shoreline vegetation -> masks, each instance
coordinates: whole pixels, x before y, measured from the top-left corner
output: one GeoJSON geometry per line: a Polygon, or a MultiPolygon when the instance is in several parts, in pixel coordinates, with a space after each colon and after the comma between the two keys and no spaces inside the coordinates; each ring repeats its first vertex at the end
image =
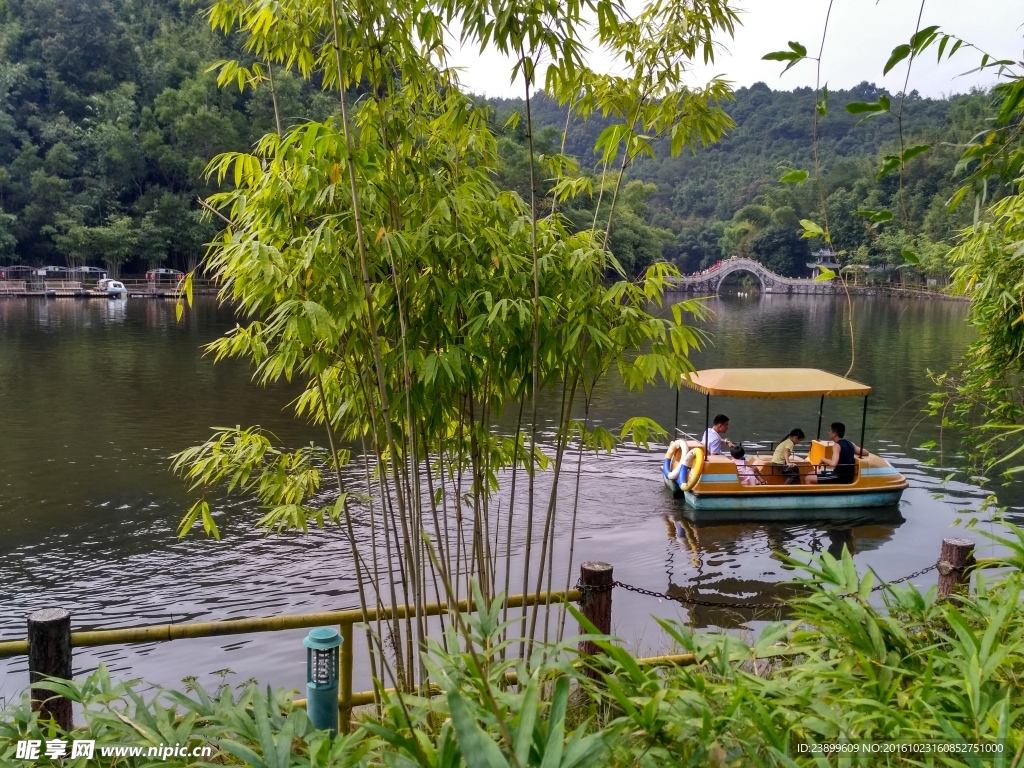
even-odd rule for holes
{"type": "MultiPolygon", "coordinates": [[[[295,450],[258,426],[221,427],[171,462],[196,499],[177,529],[220,538],[215,487],[259,500],[254,526],[270,535],[336,525],[346,538],[345,564],[355,575],[372,679],[393,690],[355,736],[328,740],[273,692],[165,694],[174,705],[155,704],[101,670],[83,681],[50,684],[86,705],[98,739],[212,740],[225,761],[259,766],[424,765],[822,765],[829,758],[793,752],[795,745],[858,739],[1003,745],[996,765],[1019,768],[1024,742],[1024,624],[1019,610],[1024,533],[1008,526],[999,577],[973,575],[973,595],[942,601],[913,587],[884,589],[884,609],[871,604],[873,575],[858,576],[851,555],[814,557],[804,568],[809,597],[793,602],[793,622],[768,625],[751,649],[729,636],[700,636],[661,620],[667,638],[702,661],[695,669],[646,670],[606,637],[593,679],[571,666],[571,607],[503,609],[499,597],[570,588],[582,457],[629,442],[646,447],[669,436],[652,418],[630,417],[615,434],[590,418],[595,392],[613,367],[629,389],[679,380],[707,338],[691,324],[708,312],[702,302],[665,300],[680,266],[712,251],[758,254],[782,275],[797,268],[809,247],[835,246],[844,261],[921,274],[952,272],[981,338],[953,384],[961,424],[975,427],[978,407],[1000,400],[992,430],[1019,421],[1021,259],[1024,75],[984,53],[981,63],[1009,74],[996,90],[943,103],[867,90],[839,110],[825,86],[781,97],[755,85],[744,115],[727,81],[691,85],[690,62],[714,62],[716,46],[732,37],[740,18],[728,0],[652,1],[633,16],[609,0],[491,3],[484,0],[224,0],[204,6],[205,31],[177,3],[153,4],[127,20],[102,0],[79,4],[25,0],[5,6],[6,53],[20,55],[7,96],[13,122],[4,252],[31,260],[99,258],[118,268],[136,251],[197,263],[208,240],[204,271],[237,308],[238,324],[207,347],[216,359],[239,358],[253,364],[257,384],[286,380],[301,387],[293,413],[321,430],[321,440],[295,450]],[[721,190],[690,190],[730,220],[691,224],[698,243],[668,255],[655,222],[659,189],[639,176],[649,163],[720,162],[729,131],[757,130],[761,108],[776,98],[807,101],[787,124],[814,172],[794,166],[754,178],[742,196],[722,206],[721,190]],[[499,127],[487,105],[462,92],[446,52],[458,43],[508,54],[523,102],[499,127]],[[400,606],[449,605],[471,594],[490,610],[440,616],[440,634],[400,606]],[[851,136],[883,135],[864,164],[829,160],[851,136]],[[946,109],[934,141],[909,146],[912,117],[946,109]],[[623,64],[617,75],[590,67],[589,38],[623,64]],[[555,534],[568,528],[568,567],[555,571],[555,534]],[[586,163],[571,148],[578,125],[592,126],[586,163]],[[342,473],[355,451],[369,459],[359,483],[342,473]],[[978,268],[1006,262],[1013,280],[999,284],[978,268]],[[561,403],[554,423],[540,422],[540,395],[561,403]],[[509,504],[491,506],[500,477],[509,481],[509,504]],[[557,104],[558,127],[546,131],[540,114],[557,104]],[[895,118],[869,122],[863,133],[846,114],[895,118]],[[146,73],[148,92],[118,73],[146,73]],[[413,694],[434,684],[446,694],[429,700],[413,694]],[[30,105],[60,105],[61,115],[33,113],[30,105]],[[500,435],[494,425],[514,415],[515,432],[500,435]],[[210,69],[195,73],[210,51],[222,52],[210,69]],[[976,205],[946,208],[945,194],[976,205]],[[844,130],[827,151],[828,125],[844,130]],[[197,193],[211,217],[202,218],[191,200],[197,193]],[[121,62],[124,69],[100,72],[98,62],[121,62]],[[357,529],[370,531],[370,546],[358,546],[357,529]],[[110,187],[89,183],[119,173],[110,187]]],[[[889,68],[929,50],[952,57],[962,43],[928,26],[894,51],[889,68]]],[[[4,737],[54,733],[22,705],[7,711],[0,725],[4,737]]],[[[690,220],[701,207],[682,185],[670,204],[690,220]]],[[[809,58],[803,44],[765,57],[794,64],[809,58]]],[[[940,752],[930,759],[895,757],[892,764],[962,764],[940,752]]],[[[192,301],[190,274],[177,308],[179,320],[192,301]]]]}
{"type": "MultiPolygon", "coordinates": [[[[882,605],[867,599],[877,589],[872,573],[858,574],[848,551],[838,561],[827,554],[789,559],[804,575],[794,580],[807,594],[789,600],[790,620],[769,623],[750,646],[731,634],[695,633],[675,621],[659,620],[668,642],[695,657],[692,666],[641,668],[615,638],[592,634],[599,655],[579,657],[575,637],[537,646],[529,662],[504,659],[500,595],[489,609],[464,615],[460,628],[450,627],[446,645],[434,639],[424,654],[439,695],[379,691],[380,706],[357,711],[352,734],[331,735],[312,726],[304,710],[293,706],[293,692],[264,690],[254,680],[233,686],[225,677],[214,691],[186,678],[183,691],[112,680],[104,666],[77,682],[53,681],[42,686],[79,704],[86,721],[68,733],[47,725],[30,709],[28,695],[4,709],[0,718],[1,757],[12,759],[17,741],[90,740],[105,748],[176,745],[189,751],[209,746],[213,754],[199,762],[175,755],[160,764],[175,768],[203,765],[245,765],[266,768],[374,766],[630,766],[977,765],[1016,768],[1024,751],[1024,733],[1019,714],[1024,704],[1024,617],[1018,609],[1024,556],[1024,532],[1007,525],[1008,537],[992,535],[1005,554],[972,570],[967,584],[946,600],[931,589],[881,584],[882,605]],[[986,579],[981,568],[1001,569],[986,579]],[[518,685],[507,685],[509,673],[516,675],[518,685]]],[[[150,764],[141,758],[116,763],[125,766],[150,764]]],[[[87,760],[64,761],[65,765],[85,768],[87,760]]],[[[572,608],[574,621],[587,622],[572,608]]]]}
{"type": "MultiPolygon", "coordinates": [[[[202,4],[164,0],[139,6],[91,0],[69,5],[51,0],[19,0],[0,11],[0,53],[10,76],[0,88],[0,118],[6,127],[0,145],[0,265],[92,265],[106,268],[110,276],[141,274],[158,265],[194,271],[224,223],[199,203],[225,188],[227,180],[205,177],[202,170],[222,151],[247,151],[266,135],[327,118],[338,106],[316,76],[304,77],[294,62],[273,64],[247,50],[244,36],[222,36],[210,27],[202,4]],[[210,71],[224,60],[238,62],[230,71],[210,71]]],[[[605,169],[598,140],[610,140],[616,117],[598,112],[567,115],[567,105],[539,89],[530,100],[532,136],[526,137],[525,100],[467,97],[482,113],[496,141],[493,171],[496,185],[529,200],[531,180],[553,177],[541,158],[570,158],[580,166],[576,194],[554,204],[574,231],[610,219],[609,247],[629,276],[636,277],[655,261],[667,261],[689,275],[733,254],[757,259],[779,274],[803,277],[819,243],[800,238],[800,219],[830,224],[831,247],[873,282],[936,280],[945,285],[954,266],[945,258],[958,231],[972,222],[969,204],[947,213],[946,205],[959,187],[955,172],[964,147],[996,117],[991,94],[978,92],[936,100],[909,92],[901,109],[910,144],[931,146],[897,184],[895,175],[875,179],[878,166],[896,150],[892,124],[834,108],[813,134],[816,94],[808,88],[780,92],[761,83],[717,94],[729,128],[696,154],[675,152],[667,136],[630,155],[620,191],[611,199],[600,194],[605,169]],[[824,186],[820,194],[809,185],[778,185],[781,167],[809,168],[815,145],[819,151],[824,186]],[[857,212],[895,209],[901,195],[907,220],[871,221],[857,212]],[[921,258],[911,269],[900,254],[909,248],[921,258]]],[[[834,105],[900,99],[867,82],[829,95],[834,105]]],[[[344,95],[354,105],[367,93],[368,83],[354,81],[344,95]]],[[[985,192],[989,201],[1007,193],[1006,185],[994,185],[985,192]]],[[[547,207],[554,201],[548,188],[536,189],[547,207]]]]}

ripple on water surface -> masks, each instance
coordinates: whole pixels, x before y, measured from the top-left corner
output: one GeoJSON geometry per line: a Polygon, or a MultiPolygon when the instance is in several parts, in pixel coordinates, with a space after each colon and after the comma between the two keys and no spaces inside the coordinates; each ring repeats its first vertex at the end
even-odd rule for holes
{"type": "MultiPolygon", "coordinates": [[[[0,300],[0,468],[0,606],[0,638],[22,637],[26,612],[58,604],[72,611],[75,628],[222,619],[352,607],[358,603],[348,545],[337,529],[265,538],[250,529],[259,512],[248,499],[216,503],[224,541],[176,537],[176,527],[192,496],[168,471],[168,456],[205,438],[213,425],[260,424],[290,446],[320,438],[317,431],[288,419],[286,407],[295,389],[254,387],[248,369],[239,363],[213,364],[200,347],[235,324],[230,312],[203,300],[177,324],[173,305],[155,301],[69,302],[0,300]]],[[[938,485],[945,474],[920,463],[934,454],[916,448],[935,433],[920,413],[930,388],[924,370],[947,367],[969,342],[961,304],[875,299],[854,301],[855,378],[871,384],[866,444],[889,458],[912,482],[899,510],[836,521],[692,525],[661,484],[658,453],[625,448],[614,454],[583,458],[572,560],[612,561],[618,580],[661,593],[729,603],[764,602],[793,593],[782,554],[851,550],[859,568],[874,568],[882,578],[896,578],[931,563],[958,516],[978,508],[981,492],[965,482],[938,485]]],[[[714,343],[694,359],[697,366],[810,366],[844,373],[851,357],[844,303],[825,297],[768,297],[744,301],[716,300],[708,327],[714,343]]],[[[105,663],[118,674],[174,684],[187,674],[208,675],[229,667],[239,680],[254,676],[267,684],[300,687],[304,678],[300,631],[78,650],[77,672],[105,663]]],[[[748,632],[775,614],[725,607],[683,607],[677,602],[615,591],[615,630],[630,647],[647,654],[669,649],[652,616],[674,618],[690,625],[748,632]]],[[[722,400],[712,401],[712,412],[728,412],[733,440],[775,442],[796,424],[814,433],[818,402],[722,400]]],[[[676,393],[664,387],[631,393],[613,377],[598,392],[589,419],[615,433],[629,415],[646,415],[671,424],[676,393]]],[[[560,496],[555,565],[556,583],[566,580],[574,495],[573,456],[560,496]]],[[[680,393],[678,426],[696,435],[705,427],[705,400],[695,392],[680,393]]],[[[510,591],[521,591],[525,484],[519,484],[510,591]]],[[[13,696],[24,684],[24,660],[0,661],[0,696],[13,696]]],[[[840,418],[859,431],[860,400],[827,402],[824,422],[840,418]]],[[[510,503],[506,489],[491,507],[505,521],[510,503]]],[[[368,548],[369,528],[363,523],[356,535],[368,548]]],[[[545,403],[543,413],[550,419],[558,403],[545,403]]]]}

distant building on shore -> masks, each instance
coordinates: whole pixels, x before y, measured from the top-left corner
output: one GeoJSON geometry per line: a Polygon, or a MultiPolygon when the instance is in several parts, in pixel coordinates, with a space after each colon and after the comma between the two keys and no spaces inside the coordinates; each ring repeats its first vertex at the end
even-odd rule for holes
{"type": "Polygon", "coordinates": [[[812,254],[814,261],[805,265],[811,270],[811,278],[816,278],[827,270],[834,273],[838,272],[840,266],[836,259],[837,254],[830,249],[820,249],[812,254]]]}

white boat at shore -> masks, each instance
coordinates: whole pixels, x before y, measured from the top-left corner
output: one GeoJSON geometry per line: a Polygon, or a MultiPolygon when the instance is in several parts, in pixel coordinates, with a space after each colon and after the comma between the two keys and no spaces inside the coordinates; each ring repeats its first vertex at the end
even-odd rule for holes
{"type": "Polygon", "coordinates": [[[98,281],[93,291],[104,294],[111,298],[127,298],[128,292],[123,283],[119,281],[107,278],[103,278],[98,281]]]}

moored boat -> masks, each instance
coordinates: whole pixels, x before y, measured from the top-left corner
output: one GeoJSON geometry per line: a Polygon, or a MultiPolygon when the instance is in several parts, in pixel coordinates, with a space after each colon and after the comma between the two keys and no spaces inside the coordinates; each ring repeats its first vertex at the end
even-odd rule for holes
{"type": "Polygon", "coordinates": [[[104,278],[99,280],[93,290],[112,298],[126,298],[129,293],[122,282],[108,278],[104,278]]]}
{"type": "MultiPolygon", "coordinates": [[[[866,455],[855,457],[851,482],[786,484],[787,478],[773,463],[771,453],[747,456],[756,484],[743,484],[735,463],[730,456],[710,454],[702,443],[689,438],[673,441],[666,453],[662,468],[666,485],[692,509],[707,511],[758,511],[782,513],[804,510],[826,511],[893,506],[898,504],[907,484],[906,478],[880,456],[865,450],[866,455]]],[[[712,369],[693,373],[684,378],[683,383],[705,394],[709,420],[711,396],[782,399],[787,398],[820,397],[823,406],[825,396],[864,396],[860,447],[863,443],[869,386],[818,369],[712,369]]],[[[812,440],[806,462],[797,465],[801,476],[823,473],[825,459],[834,450],[832,441],[812,440]]],[[[819,408],[819,436],[821,415],[819,408]]]]}

